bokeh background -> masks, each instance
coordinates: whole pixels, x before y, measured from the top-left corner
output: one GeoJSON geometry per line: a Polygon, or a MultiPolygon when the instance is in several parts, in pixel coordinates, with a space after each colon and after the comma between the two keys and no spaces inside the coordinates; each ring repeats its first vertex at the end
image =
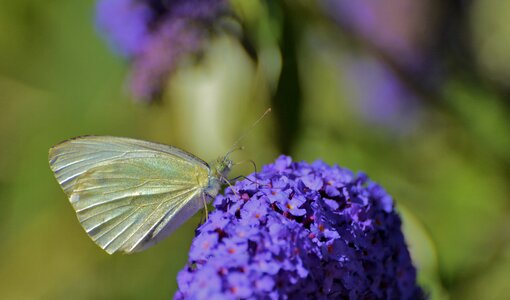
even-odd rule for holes
{"type": "MultiPolygon", "coordinates": [[[[367,173],[393,195],[404,220],[404,229],[419,275],[419,281],[434,299],[508,299],[510,292],[510,113],[510,28],[506,21],[510,16],[510,4],[496,0],[413,1],[405,0],[377,1],[324,0],[308,1],[230,0],[230,15],[220,20],[226,29],[210,34],[200,53],[184,59],[164,82],[163,93],[155,102],[137,98],[131,91],[132,60],[118,53],[96,21],[96,1],[69,1],[1,0],[0,26],[0,299],[168,299],[176,289],[175,275],[185,264],[189,246],[200,217],[200,213],[166,240],[141,254],[108,256],[87,237],[48,167],[47,150],[54,144],[71,137],[88,134],[126,136],[177,145],[208,161],[224,154],[241,134],[270,106],[274,112],[251,131],[242,143],[247,149],[234,155],[236,162],[252,158],[259,167],[274,160],[280,153],[290,154],[296,160],[321,160],[367,173]]],[[[248,164],[237,166],[232,175],[248,174],[254,169],[248,164]]]]}

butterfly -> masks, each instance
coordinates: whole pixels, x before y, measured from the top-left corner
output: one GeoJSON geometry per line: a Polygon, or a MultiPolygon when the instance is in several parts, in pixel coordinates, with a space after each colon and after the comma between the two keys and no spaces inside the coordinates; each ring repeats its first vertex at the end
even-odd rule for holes
{"type": "Polygon", "coordinates": [[[67,140],[49,149],[49,164],[58,182],[68,197],[82,226],[95,243],[110,254],[118,252],[131,253],[146,249],[167,236],[202,208],[207,208],[207,200],[216,197],[223,182],[228,183],[226,177],[232,168],[232,162],[227,155],[220,157],[209,164],[197,157],[183,150],[167,145],[129,138],[104,136],[85,136],[67,140]]]}

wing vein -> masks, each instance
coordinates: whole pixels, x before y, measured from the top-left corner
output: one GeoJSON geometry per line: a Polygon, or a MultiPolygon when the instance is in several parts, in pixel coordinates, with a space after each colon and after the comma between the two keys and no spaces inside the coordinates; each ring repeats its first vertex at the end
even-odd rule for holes
{"type": "MultiPolygon", "coordinates": [[[[133,198],[147,195],[135,195],[130,194],[126,195],[123,195],[119,197],[113,198],[100,202],[93,203],[87,206],[77,209],[76,210],[77,213],[81,213],[89,209],[100,206],[104,204],[110,204],[110,203],[129,198],[133,198]]],[[[191,190],[195,188],[190,186],[187,190],[183,188],[175,190],[149,194],[148,195],[161,195],[166,194],[170,192],[177,192],[191,190]]],[[[140,207],[144,207],[152,204],[149,203],[147,204],[140,205],[140,207]]]]}
{"type": "MultiPolygon", "coordinates": [[[[168,208],[162,218],[161,218],[150,227],[134,244],[129,250],[131,251],[137,247],[146,237],[149,233],[161,223],[168,212],[176,209],[176,207],[179,211],[185,203],[185,200],[178,205],[180,203],[177,203],[171,207],[168,208]]],[[[171,199],[167,199],[158,205],[158,206],[142,223],[137,229],[137,230],[132,233],[127,240],[131,239],[131,238],[142,226],[146,224],[147,220],[165,203],[169,202],[170,200],[171,199]]],[[[189,194],[192,195],[196,193],[196,192],[192,193],[190,190],[189,194]]],[[[188,196],[187,199],[189,199],[193,198],[192,196],[188,196]]],[[[187,193],[183,194],[184,195],[187,193]]],[[[173,197],[176,198],[178,197],[173,197]]]]}
{"type": "Polygon", "coordinates": [[[93,240],[97,241],[106,234],[110,232],[130,217],[140,208],[138,207],[137,207],[134,209],[128,214],[118,222],[113,225],[112,227],[105,231],[100,234],[99,236],[95,237],[95,239],[93,240]]]}

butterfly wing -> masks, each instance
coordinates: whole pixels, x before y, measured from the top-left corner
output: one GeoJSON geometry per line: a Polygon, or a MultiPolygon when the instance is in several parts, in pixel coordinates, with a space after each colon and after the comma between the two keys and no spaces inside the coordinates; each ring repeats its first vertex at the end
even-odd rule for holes
{"type": "Polygon", "coordinates": [[[68,196],[81,224],[93,240],[108,253],[121,252],[129,253],[145,249],[169,234],[202,207],[203,190],[207,186],[209,168],[205,162],[182,150],[165,145],[125,138],[92,136],[79,138],[64,142],[52,148],[49,155],[50,165],[58,181],[68,196]]]}

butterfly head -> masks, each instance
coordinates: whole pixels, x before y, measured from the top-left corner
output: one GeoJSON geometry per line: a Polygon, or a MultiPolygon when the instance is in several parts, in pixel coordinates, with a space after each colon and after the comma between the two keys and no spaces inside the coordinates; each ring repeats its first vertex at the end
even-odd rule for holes
{"type": "Polygon", "coordinates": [[[210,168],[209,179],[208,185],[205,191],[206,194],[213,198],[217,195],[220,189],[222,183],[228,183],[227,177],[230,172],[233,163],[227,156],[223,156],[225,157],[220,157],[209,164],[210,168]]]}
{"type": "Polygon", "coordinates": [[[215,177],[222,178],[226,179],[231,170],[233,163],[228,157],[228,155],[227,155],[223,157],[220,157],[214,161],[211,165],[211,171],[214,172],[215,177]]]}

